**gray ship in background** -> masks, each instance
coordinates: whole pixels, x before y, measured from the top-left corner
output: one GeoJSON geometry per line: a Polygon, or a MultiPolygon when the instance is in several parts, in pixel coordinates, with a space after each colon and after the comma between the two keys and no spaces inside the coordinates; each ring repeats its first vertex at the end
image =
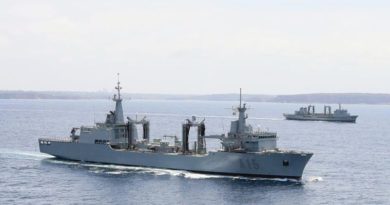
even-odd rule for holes
{"type": "Polygon", "coordinates": [[[297,112],[296,110],[294,114],[283,114],[286,119],[289,120],[294,120],[315,121],[323,121],[340,122],[344,122],[355,123],[358,116],[349,114],[347,110],[346,109],[342,109],[341,104],[339,104],[339,108],[332,112],[332,107],[330,106],[324,106],[324,113],[316,113],[315,110],[315,106],[311,105],[307,107],[301,107],[297,112]]]}
{"type": "Polygon", "coordinates": [[[150,138],[150,122],[146,118],[135,120],[128,117],[125,121],[123,113],[119,79],[116,87],[117,93],[112,100],[116,103],[115,110],[108,113],[105,122],[97,123],[92,127],[84,126],[72,129],[70,136],[64,139],[48,138],[39,138],[39,151],[62,159],[89,162],[169,169],[221,175],[244,176],[274,178],[287,178],[300,179],[306,166],[313,153],[277,149],[277,134],[272,132],[254,131],[251,126],[245,123],[248,117],[245,113],[247,109],[245,104],[241,104],[241,89],[240,93],[240,105],[235,109],[238,113],[238,119],[231,122],[230,133],[218,135],[206,135],[206,129],[205,120],[199,121],[195,117],[185,120],[181,126],[182,130],[182,135],[180,139],[176,136],[165,136],[161,139],[150,138]],[[222,146],[221,150],[213,151],[206,151],[206,139],[215,139],[220,140],[222,146]],[[197,140],[190,147],[189,136],[191,127],[197,129],[197,140]],[[142,135],[138,136],[137,124],[142,128],[142,135]]]}

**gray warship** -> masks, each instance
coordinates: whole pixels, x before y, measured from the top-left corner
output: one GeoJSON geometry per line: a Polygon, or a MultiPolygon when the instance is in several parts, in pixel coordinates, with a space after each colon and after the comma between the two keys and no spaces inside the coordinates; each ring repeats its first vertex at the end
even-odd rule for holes
{"type": "Polygon", "coordinates": [[[245,113],[247,109],[246,104],[242,104],[240,88],[240,105],[235,109],[238,113],[238,119],[231,122],[230,133],[218,135],[206,135],[206,128],[204,120],[200,121],[193,117],[184,121],[181,126],[182,130],[181,140],[176,136],[165,136],[161,139],[150,139],[150,121],[145,118],[138,120],[129,118],[125,121],[123,113],[120,83],[119,79],[116,87],[117,93],[113,98],[115,105],[115,110],[108,113],[105,122],[97,123],[92,127],[83,126],[72,129],[70,136],[64,139],[58,138],[42,138],[38,139],[40,151],[61,159],[97,163],[147,167],[177,170],[184,170],[199,173],[270,178],[287,178],[300,179],[306,166],[313,153],[277,149],[277,134],[272,132],[254,131],[251,126],[246,124],[247,115],[245,113]],[[206,146],[206,139],[219,139],[222,146],[221,150],[207,151],[206,146]],[[189,135],[191,127],[197,129],[197,139],[191,147],[189,143],[189,135]],[[141,127],[142,135],[138,138],[137,125],[141,127]]]}
{"type": "Polygon", "coordinates": [[[315,121],[321,121],[340,122],[344,122],[355,123],[358,116],[356,115],[351,115],[346,109],[342,109],[341,104],[339,104],[339,108],[332,112],[332,107],[330,106],[324,106],[324,113],[316,113],[315,110],[315,106],[311,105],[307,107],[301,107],[297,112],[296,110],[294,114],[283,114],[286,119],[289,120],[294,120],[315,121]]]}

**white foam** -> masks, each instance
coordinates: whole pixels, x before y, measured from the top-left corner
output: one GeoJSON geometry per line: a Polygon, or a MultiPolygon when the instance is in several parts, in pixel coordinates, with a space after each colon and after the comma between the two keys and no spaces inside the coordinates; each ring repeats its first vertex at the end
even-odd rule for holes
{"type": "Polygon", "coordinates": [[[107,174],[118,175],[125,174],[128,172],[120,171],[109,171],[107,172],[103,172],[107,174]]]}
{"type": "Polygon", "coordinates": [[[72,161],[60,160],[55,158],[51,158],[53,159],[49,159],[51,160],[49,161],[48,162],[56,164],[72,165],[80,165],[80,163],[78,162],[72,161]]]}
{"type": "Polygon", "coordinates": [[[3,155],[7,155],[11,157],[9,158],[18,158],[22,157],[24,158],[28,157],[28,159],[33,159],[40,160],[46,158],[53,158],[53,156],[38,152],[21,151],[19,150],[4,149],[0,149],[0,154],[3,155]]]}
{"type": "Polygon", "coordinates": [[[186,178],[193,179],[204,179],[221,178],[228,178],[227,176],[217,175],[202,174],[196,173],[194,173],[188,172],[184,174],[185,179],[186,178]]]}
{"type": "Polygon", "coordinates": [[[305,181],[310,182],[319,182],[323,181],[323,178],[319,176],[310,176],[306,178],[305,181]]]}

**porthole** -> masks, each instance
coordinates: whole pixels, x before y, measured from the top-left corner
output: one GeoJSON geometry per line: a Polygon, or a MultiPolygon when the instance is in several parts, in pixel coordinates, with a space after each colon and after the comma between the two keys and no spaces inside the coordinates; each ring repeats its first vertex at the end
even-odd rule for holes
{"type": "Polygon", "coordinates": [[[283,160],[283,166],[289,166],[289,161],[287,160],[283,160]]]}

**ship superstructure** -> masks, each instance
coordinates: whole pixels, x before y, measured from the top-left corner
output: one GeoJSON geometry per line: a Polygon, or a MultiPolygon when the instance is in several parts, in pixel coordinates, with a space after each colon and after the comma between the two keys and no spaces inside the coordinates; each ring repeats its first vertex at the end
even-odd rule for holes
{"type": "Polygon", "coordinates": [[[316,113],[315,106],[311,105],[307,107],[301,107],[297,112],[296,110],[294,114],[283,114],[286,119],[289,120],[295,120],[316,121],[322,121],[343,122],[348,122],[355,123],[358,116],[349,114],[347,110],[342,108],[340,103],[339,108],[332,112],[332,108],[333,107],[324,105],[324,112],[322,113],[316,113]]]}
{"type": "Polygon", "coordinates": [[[253,131],[252,127],[245,122],[248,117],[246,113],[247,107],[242,102],[240,89],[240,105],[235,109],[238,113],[238,119],[231,122],[231,128],[227,134],[215,135],[206,135],[206,129],[205,120],[199,121],[194,117],[186,120],[181,124],[182,134],[181,138],[176,136],[163,136],[163,139],[150,138],[150,121],[145,118],[136,121],[128,116],[126,122],[123,113],[120,83],[118,79],[116,89],[118,93],[114,95],[115,109],[107,114],[105,122],[96,124],[91,127],[82,126],[78,128],[73,128],[70,137],[66,139],[44,138],[39,139],[40,151],[63,159],[101,163],[160,168],[215,174],[263,177],[301,178],[304,169],[313,153],[283,150],[277,149],[277,134],[272,132],[253,131]],[[219,139],[223,149],[215,151],[207,151],[206,144],[206,139],[219,139]],[[189,143],[189,135],[191,127],[197,129],[197,137],[192,147],[189,143]],[[137,124],[142,126],[142,137],[138,137],[137,124]]]}

